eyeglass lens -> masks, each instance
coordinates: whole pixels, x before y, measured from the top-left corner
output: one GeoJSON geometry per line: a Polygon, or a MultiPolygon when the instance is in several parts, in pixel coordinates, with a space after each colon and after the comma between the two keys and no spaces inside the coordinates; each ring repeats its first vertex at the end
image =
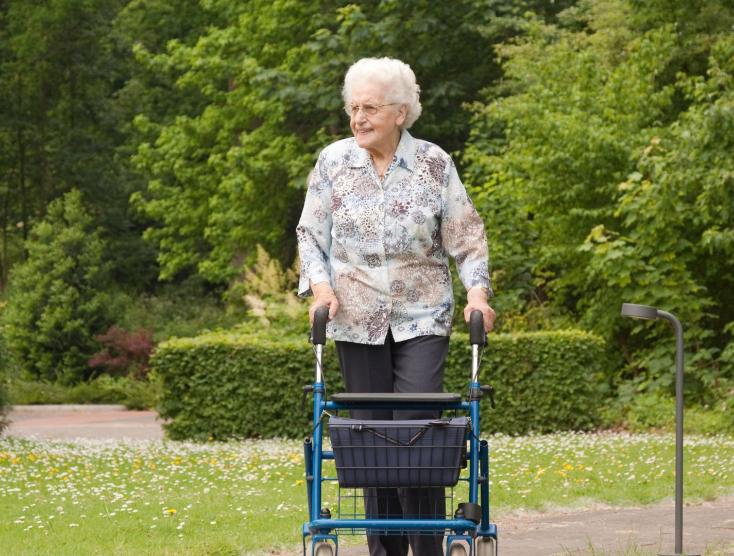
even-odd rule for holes
{"type": "Polygon", "coordinates": [[[360,112],[360,108],[364,114],[371,116],[375,115],[378,111],[380,107],[376,106],[367,104],[365,105],[351,105],[350,110],[352,115],[355,116],[360,112]]]}

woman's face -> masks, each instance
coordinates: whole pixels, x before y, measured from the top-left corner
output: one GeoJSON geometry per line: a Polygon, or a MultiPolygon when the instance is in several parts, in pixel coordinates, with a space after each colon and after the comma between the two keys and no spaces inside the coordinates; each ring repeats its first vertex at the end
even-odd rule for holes
{"type": "Polygon", "coordinates": [[[396,104],[386,105],[384,85],[366,83],[353,86],[351,102],[348,108],[350,112],[350,126],[358,145],[370,151],[382,151],[395,147],[395,138],[399,136],[399,127],[405,120],[406,111],[404,106],[396,104]],[[377,109],[373,115],[366,113],[377,109]],[[354,107],[361,107],[355,112],[354,107]]]}

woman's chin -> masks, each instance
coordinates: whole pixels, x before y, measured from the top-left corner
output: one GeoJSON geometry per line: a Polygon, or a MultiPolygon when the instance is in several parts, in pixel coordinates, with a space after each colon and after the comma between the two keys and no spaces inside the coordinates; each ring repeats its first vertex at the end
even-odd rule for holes
{"type": "Polygon", "coordinates": [[[374,139],[374,135],[370,133],[368,134],[361,134],[359,133],[354,135],[358,146],[365,149],[369,148],[373,145],[374,139]]]}

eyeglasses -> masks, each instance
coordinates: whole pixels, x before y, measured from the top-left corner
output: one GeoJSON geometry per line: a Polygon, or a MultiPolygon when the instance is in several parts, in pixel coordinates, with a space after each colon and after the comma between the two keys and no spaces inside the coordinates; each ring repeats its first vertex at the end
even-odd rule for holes
{"type": "Polygon", "coordinates": [[[386,103],[388,104],[374,105],[367,104],[361,105],[354,104],[346,107],[347,111],[352,117],[356,117],[360,110],[367,116],[374,116],[379,112],[381,108],[388,106],[394,105],[399,103],[386,103]]]}

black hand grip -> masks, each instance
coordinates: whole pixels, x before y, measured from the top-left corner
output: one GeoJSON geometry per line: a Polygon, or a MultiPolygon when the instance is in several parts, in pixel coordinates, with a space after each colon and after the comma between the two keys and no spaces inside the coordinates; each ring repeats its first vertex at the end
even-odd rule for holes
{"type": "Polygon", "coordinates": [[[470,344],[475,345],[484,346],[486,342],[486,337],[482,312],[478,310],[472,310],[470,317],[469,327],[470,335],[470,344]]]}
{"type": "Polygon", "coordinates": [[[494,395],[495,392],[493,386],[489,385],[484,385],[480,387],[482,394],[487,393],[489,397],[491,407],[494,409],[496,407],[494,395]]]}
{"type": "Polygon", "coordinates": [[[326,324],[328,320],[329,309],[327,306],[323,306],[316,309],[313,322],[311,340],[314,345],[326,345],[326,324]]]}

